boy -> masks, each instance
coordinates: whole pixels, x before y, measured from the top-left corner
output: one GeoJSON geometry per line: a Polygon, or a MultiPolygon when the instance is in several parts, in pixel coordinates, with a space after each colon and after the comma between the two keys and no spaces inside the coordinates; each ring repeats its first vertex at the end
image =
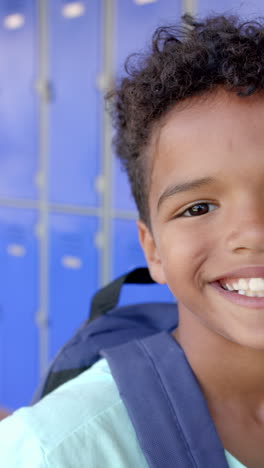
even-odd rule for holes
{"type": "MultiPolygon", "coordinates": [[[[138,68],[133,66],[116,91],[111,94],[113,115],[117,131],[116,142],[117,151],[127,171],[139,212],[138,228],[140,241],[152,276],[158,283],[166,283],[178,300],[179,324],[173,335],[174,343],[180,345],[203,393],[230,467],[264,468],[264,462],[264,168],[264,27],[257,23],[244,25],[234,18],[216,17],[199,24],[186,16],[189,27],[179,33],[175,28],[160,29],[154,34],[152,52],[142,60],[138,68]]],[[[148,463],[140,447],[134,430],[105,359],[50,394],[34,407],[20,410],[0,424],[0,460],[3,467],[50,468],[121,468],[149,467],[148,463]]]]}

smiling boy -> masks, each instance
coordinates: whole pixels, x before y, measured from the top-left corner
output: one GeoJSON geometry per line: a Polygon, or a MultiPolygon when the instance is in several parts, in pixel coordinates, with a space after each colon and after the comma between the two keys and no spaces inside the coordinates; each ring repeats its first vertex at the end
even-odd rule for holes
{"type": "MultiPolygon", "coordinates": [[[[189,27],[185,29],[161,28],[155,32],[151,52],[128,70],[128,75],[111,95],[113,120],[117,131],[115,141],[118,154],[127,172],[139,213],[138,229],[140,241],[153,279],[168,286],[178,301],[179,323],[173,334],[173,343],[182,349],[202,391],[230,468],[264,468],[264,92],[264,29],[261,23],[243,24],[236,18],[216,17],[197,24],[192,18],[186,17],[189,27]]],[[[6,468],[18,467],[91,468],[131,468],[148,466],[106,361],[104,358],[92,368],[52,393],[32,408],[20,410],[0,424],[0,464],[6,468]]],[[[177,365],[172,361],[171,381],[177,365]]],[[[183,468],[175,462],[172,466],[183,468]]]]}
{"type": "Polygon", "coordinates": [[[147,227],[142,221],[138,222],[140,239],[153,278],[160,283],[166,283],[178,300],[179,324],[173,335],[183,349],[205,395],[213,419],[224,447],[247,466],[257,468],[264,467],[264,228],[264,96],[254,95],[244,99],[220,89],[204,98],[191,99],[183,108],[176,107],[167,114],[152,143],[153,159],[149,196],[151,227],[147,227]],[[238,280],[242,283],[242,287],[237,287],[238,280]],[[258,282],[249,278],[261,278],[258,282]]]}
{"type": "Polygon", "coordinates": [[[139,237],[152,276],[158,283],[167,284],[178,301],[179,324],[173,335],[184,351],[190,365],[202,389],[223,446],[248,468],[264,468],[264,183],[264,53],[264,31],[261,24],[245,24],[234,18],[217,17],[199,24],[187,17],[187,21],[193,29],[180,34],[173,28],[161,28],[154,37],[152,53],[139,68],[131,67],[130,77],[124,80],[115,97],[118,153],[128,173],[140,216],[138,223],[139,237]]]}

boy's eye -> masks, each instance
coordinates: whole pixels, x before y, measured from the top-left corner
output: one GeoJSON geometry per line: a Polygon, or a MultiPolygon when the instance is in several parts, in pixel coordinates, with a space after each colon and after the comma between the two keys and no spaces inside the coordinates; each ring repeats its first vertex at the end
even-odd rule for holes
{"type": "Polygon", "coordinates": [[[189,217],[198,216],[206,214],[214,209],[214,208],[211,209],[210,207],[216,207],[216,205],[212,203],[202,202],[194,205],[193,205],[183,212],[176,216],[177,217],[189,217]]]}

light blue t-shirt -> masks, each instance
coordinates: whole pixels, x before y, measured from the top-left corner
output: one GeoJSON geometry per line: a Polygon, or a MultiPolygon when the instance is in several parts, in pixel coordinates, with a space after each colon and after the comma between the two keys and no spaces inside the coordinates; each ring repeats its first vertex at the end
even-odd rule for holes
{"type": "MultiPolygon", "coordinates": [[[[106,360],[102,359],[91,368],[72,380],[63,385],[32,407],[20,409],[0,423],[0,466],[6,468],[149,468],[148,464],[142,451],[139,446],[135,432],[122,401],[106,360]]],[[[228,453],[227,458],[230,468],[246,468],[228,453]]]]}

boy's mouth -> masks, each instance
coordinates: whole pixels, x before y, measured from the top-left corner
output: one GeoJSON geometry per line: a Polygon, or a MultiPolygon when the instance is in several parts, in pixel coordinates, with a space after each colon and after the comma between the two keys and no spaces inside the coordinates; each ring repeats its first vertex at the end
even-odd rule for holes
{"type": "MultiPolygon", "coordinates": [[[[251,287],[244,289],[238,289],[241,287],[241,283],[237,284],[237,277],[236,279],[236,283],[233,282],[232,285],[228,282],[221,280],[216,280],[209,284],[212,286],[226,299],[241,306],[252,308],[258,308],[256,309],[264,308],[264,278],[253,278],[261,281],[251,283],[251,287]],[[254,291],[254,283],[256,286],[254,291]],[[262,287],[262,282],[263,284],[263,290],[262,287]]],[[[239,278],[242,280],[249,280],[249,278],[239,278]]],[[[247,283],[242,283],[244,285],[243,287],[247,286],[247,283]]]]}

